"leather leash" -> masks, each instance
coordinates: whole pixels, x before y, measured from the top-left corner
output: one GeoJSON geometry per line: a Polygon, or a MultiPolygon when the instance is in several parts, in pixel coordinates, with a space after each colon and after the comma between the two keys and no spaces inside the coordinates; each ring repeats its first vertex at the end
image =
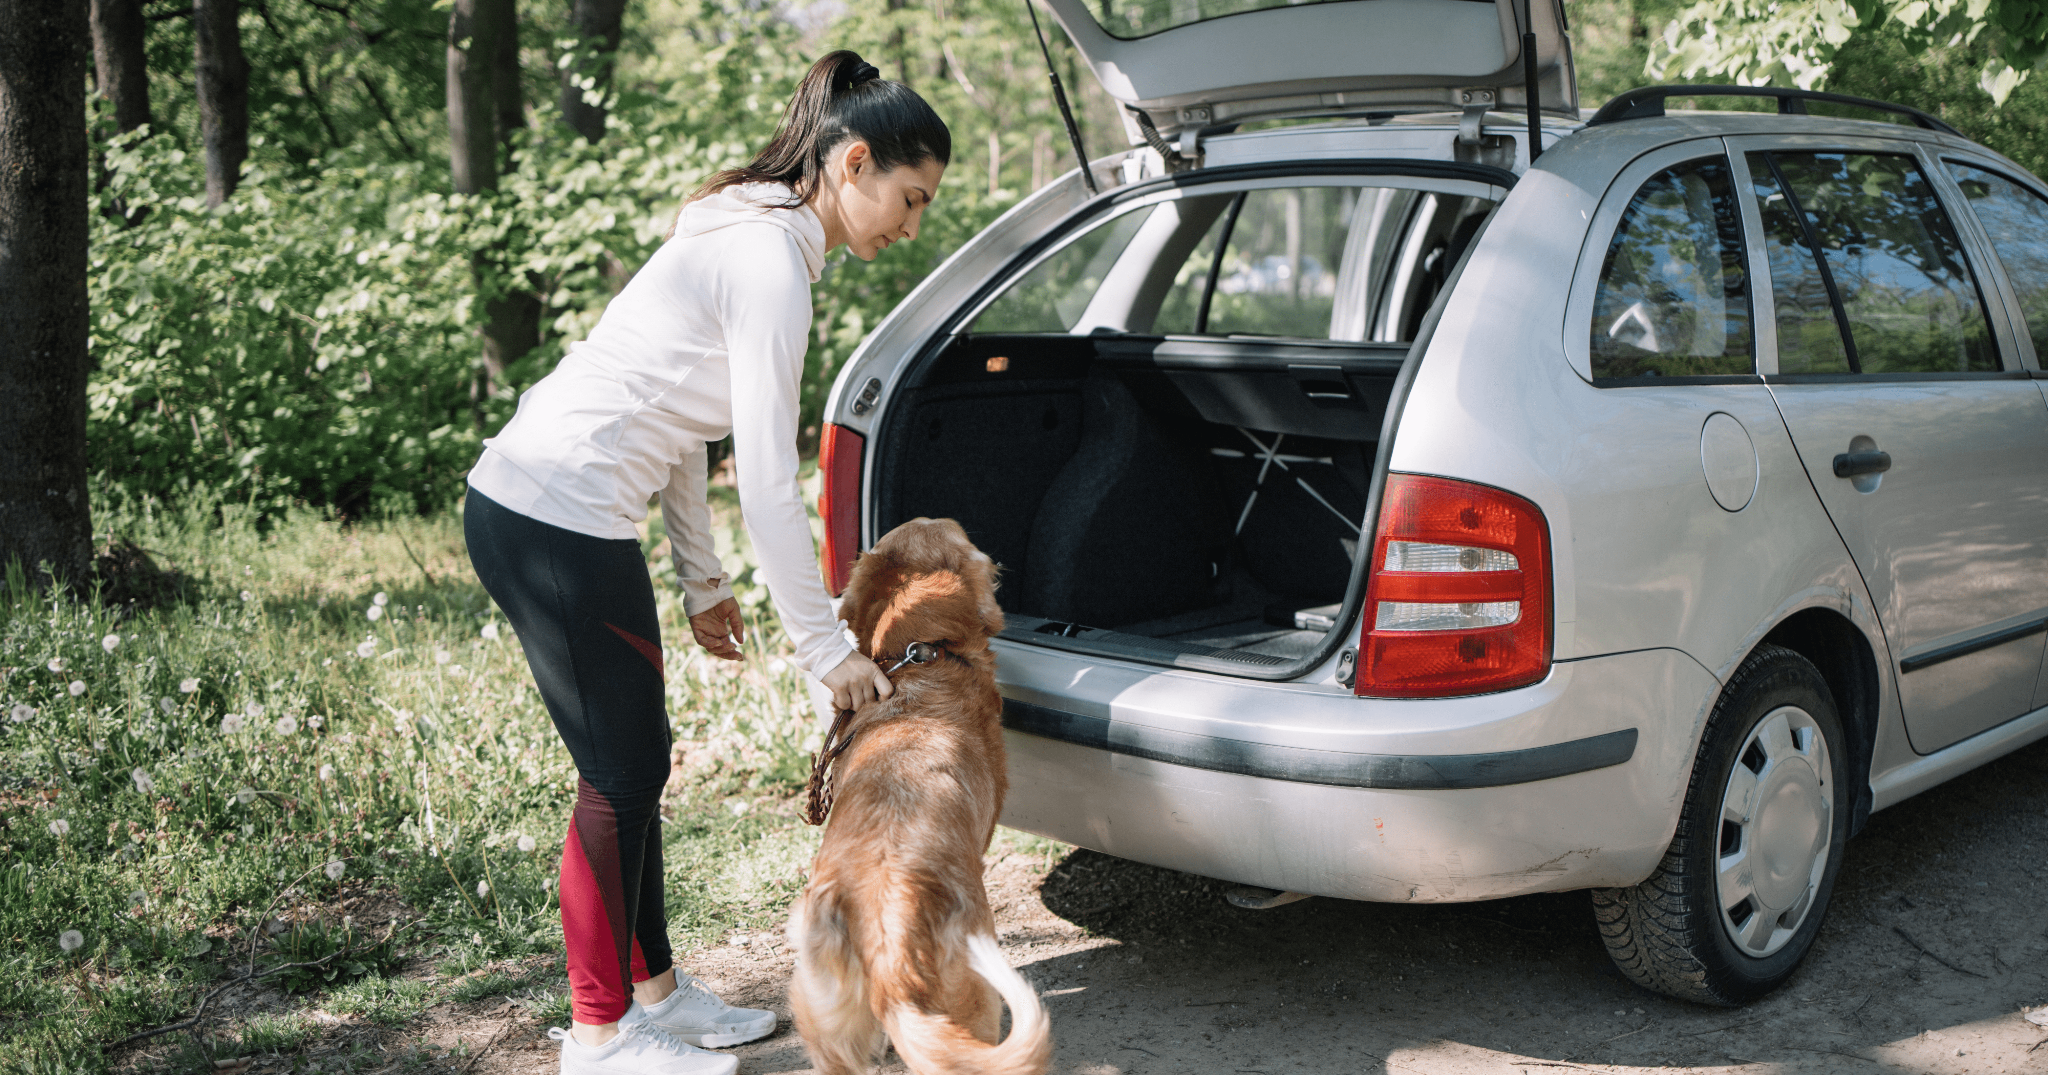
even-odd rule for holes
{"type": "MultiPolygon", "coordinates": [[[[823,745],[812,756],[812,767],[807,786],[807,800],[804,819],[807,824],[817,826],[825,823],[832,809],[835,791],[835,763],[850,745],[853,735],[849,726],[856,712],[851,709],[839,710],[823,745]]],[[[937,660],[942,656],[956,656],[946,648],[950,640],[940,640],[936,642],[913,642],[906,646],[904,654],[885,670],[884,676],[892,676],[906,665],[924,665],[937,660]]]]}

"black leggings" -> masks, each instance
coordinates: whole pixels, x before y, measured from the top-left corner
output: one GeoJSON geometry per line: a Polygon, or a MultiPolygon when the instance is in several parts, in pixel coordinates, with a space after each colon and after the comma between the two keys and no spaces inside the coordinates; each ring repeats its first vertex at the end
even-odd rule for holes
{"type": "Polygon", "coordinates": [[[637,541],[586,536],[516,513],[472,489],[467,494],[464,525],[468,550],[478,576],[516,632],[544,701],[581,777],[561,865],[560,900],[575,1021],[593,1024],[616,1022],[628,1007],[632,985],[672,966],[664,910],[659,798],[670,771],[671,736],[664,700],[659,626],[650,576],[637,541]]]}

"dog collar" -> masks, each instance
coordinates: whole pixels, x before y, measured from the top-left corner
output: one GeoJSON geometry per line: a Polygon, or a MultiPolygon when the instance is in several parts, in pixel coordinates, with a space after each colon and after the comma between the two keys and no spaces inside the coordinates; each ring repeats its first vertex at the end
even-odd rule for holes
{"type": "MultiPolygon", "coordinates": [[[[934,642],[914,641],[906,646],[903,656],[895,660],[885,671],[884,675],[892,675],[906,665],[921,665],[933,662],[941,657],[953,655],[948,648],[950,641],[942,639],[934,642]]],[[[879,663],[891,659],[885,656],[875,663],[879,663]]]]}

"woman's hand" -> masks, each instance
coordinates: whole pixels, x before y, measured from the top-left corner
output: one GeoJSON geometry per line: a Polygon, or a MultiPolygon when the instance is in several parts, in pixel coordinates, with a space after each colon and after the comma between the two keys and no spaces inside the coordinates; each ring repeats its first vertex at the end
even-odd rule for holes
{"type": "Polygon", "coordinates": [[[835,711],[852,710],[879,698],[887,698],[893,694],[893,686],[879,668],[868,658],[857,651],[850,654],[838,665],[823,677],[822,682],[831,694],[835,711]]]}
{"type": "Polygon", "coordinates": [[[714,656],[733,661],[744,661],[744,655],[738,645],[744,642],[745,629],[741,612],[735,599],[727,598],[706,611],[689,617],[690,626],[696,642],[714,656]]]}

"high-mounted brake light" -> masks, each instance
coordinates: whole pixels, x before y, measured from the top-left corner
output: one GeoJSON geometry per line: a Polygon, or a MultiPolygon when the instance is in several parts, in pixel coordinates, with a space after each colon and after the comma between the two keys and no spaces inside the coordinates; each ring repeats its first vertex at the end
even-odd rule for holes
{"type": "Polygon", "coordinates": [[[822,435],[819,466],[822,477],[818,508],[824,531],[821,552],[821,572],[831,595],[838,596],[847,588],[859,541],[860,479],[865,437],[851,429],[835,424],[826,424],[822,435]]]}
{"type": "Polygon", "coordinates": [[[1366,597],[1355,691],[1362,696],[1409,698],[1466,695],[1510,689],[1538,681],[1548,673],[1552,652],[1550,555],[1546,520],[1533,502],[1490,486],[1435,477],[1392,473],[1385,490],[1366,597]]]}

